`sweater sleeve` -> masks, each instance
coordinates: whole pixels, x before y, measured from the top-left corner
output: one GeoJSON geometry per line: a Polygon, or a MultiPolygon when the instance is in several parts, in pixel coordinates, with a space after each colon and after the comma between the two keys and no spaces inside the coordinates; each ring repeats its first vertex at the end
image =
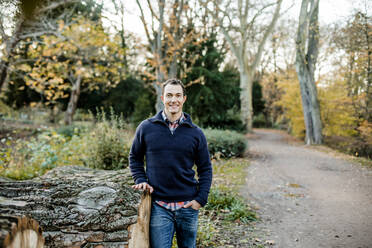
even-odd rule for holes
{"type": "Polygon", "coordinates": [[[133,142],[130,150],[129,159],[129,165],[131,172],[133,178],[135,182],[135,184],[143,183],[148,181],[147,178],[144,167],[145,143],[144,145],[143,134],[143,121],[137,128],[133,142]]]}
{"type": "Polygon", "coordinates": [[[196,159],[195,163],[197,167],[197,171],[199,180],[199,188],[198,193],[195,199],[201,206],[204,206],[207,202],[208,196],[212,181],[212,168],[209,153],[206,139],[202,131],[200,130],[201,135],[201,139],[199,143],[196,159]]]}

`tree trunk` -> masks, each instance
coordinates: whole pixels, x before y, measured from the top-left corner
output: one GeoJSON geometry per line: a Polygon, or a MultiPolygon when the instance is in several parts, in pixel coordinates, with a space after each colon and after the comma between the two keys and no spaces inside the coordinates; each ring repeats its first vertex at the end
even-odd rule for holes
{"type": "Polygon", "coordinates": [[[83,167],[73,166],[63,166],[50,171],[42,177],[33,180],[23,181],[0,182],[0,215],[17,216],[27,215],[39,222],[42,229],[46,247],[99,247],[114,247],[149,248],[149,218],[151,207],[151,199],[148,193],[143,194],[131,188],[132,179],[129,168],[116,171],[95,170],[83,167]]]}
{"type": "Polygon", "coordinates": [[[320,114],[320,109],[314,77],[314,73],[318,52],[319,29],[318,24],[318,12],[319,0],[303,0],[300,13],[296,42],[296,69],[300,85],[306,132],[305,143],[308,144],[321,144],[323,139],[322,134],[322,126],[320,114]],[[310,3],[310,9],[308,9],[310,3]]]}
{"type": "Polygon", "coordinates": [[[366,90],[366,104],[365,110],[366,114],[365,118],[368,122],[372,122],[372,64],[371,60],[372,54],[372,50],[370,46],[372,41],[371,36],[371,30],[369,21],[368,23],[368,18],[367,16],[363,16],[364,22],[364,32],[367,45],[367,80],[366,85],[367,83],[366,90]]]}
{"type": "Polygon", "coordinates": [[[241,112],[240,110],[241,118],[242,122],[245,127],[247,132],[252,132],[253,128],[253,111],[252,90],[253,78],[245,68],[240,68],[240,87],[241,93],[240,91],[241,112]]]}
{"type": "Polygon", "coordinates": [[[158,0],[159,10],[159,22],[158,33],[156,34],[156,38],[155,55],[157,59],[156,72],[157,81],[153,85],[156,91],[157,96],[156,99],[155,108],[157,112],[158,112],[163,109],[163,104],[161,100],[162,91],[161,86],[165,79],[164,75],[165,71],[164,60],[164,56],[162,48],[163,27],[164,23],[164,16],[165,0],[158,0]]]}
{"type": "Polygon", "coordinates": [[[5,87],[4,86],[6,81],[8,77],[10,62],[13,56],[15,48],[20,41],[20,35],[24,27],[25,23],[24,17],[20,17],[19,21],[17,22],[14,34],[11,36],[7,42],[5,42],[5,46],[6,55],[5,53],[6,58],[5,60],[1,60],[0,65],[0,92],[2,92],[3,91],[5,87]]]}
{"type": "Polygon", "coordinates": [[[44,248],[44,239],[42,236],[42,229],[40,228],[38,223],[34,220],[25,216],[21,217],[17,217],[2,215],[0,215],[0,247],[9,248],[26,248],[30,247],[37,248],[44,248]]]}
{"type": "Polygon", "coordinates": [[[158,81],[153,83],[153,87],[155,88],[156,94],[156,103],[155,108],[157,112],[158,112],[163,109],[163,103],[161,99],[162,92],[161,83],[162,82],[165,80],[160,78],[164,78],[160,75],[158,75],[158,81]]]}
{"type": "Polygon", "coordinates": [[[70,97],[67,109],[65,115],[65,119],[64,121],[65,125],[71,125],[73,121],[73,117],[75,113],[78,101],[80,95],[81,81],[81,75],[79,74],[75,83],[72,88],[70,97]]]}

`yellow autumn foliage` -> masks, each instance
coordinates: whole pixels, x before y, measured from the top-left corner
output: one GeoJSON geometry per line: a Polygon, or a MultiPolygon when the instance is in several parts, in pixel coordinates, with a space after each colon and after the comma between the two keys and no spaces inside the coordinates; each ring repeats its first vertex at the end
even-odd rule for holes
{"type": "MultiPolygon", "coordinates": [[[[347,87],[343,81],[335,79],[326,81],[321,79],[317,86],[319,103],[320,103],[321,116],[323,127],[323,135],[328,136],[353,136],[358,134],[357,126],[359,121],[352,105],[352,99],[348,96],[347,87]]],[[[297,137],[302,138],[305,136],[305,129],[301,98],[300,87],[295,69],[293,68],[278,76],[277,87],[283,92],[281,98],[276,104],[284,110],[283,116],[288,122],[290,132],[297,137]]]]}
{"type": "Polygon", "coordinates": [[[123,66],[122,64],[123,56],[116,52],[121,49],[117,43],[112,42],[108,34],[104,32],[103,28],[99,25],[83,18],[78,18],[71,24],[65,25],[62,20],[59,23],[59,31],[62,33],[58,36],[50,35],[45,35],[41,37],[43,42],[36,42],[28,49],[28,57],[35,60],[35,62],[32,67],[27,64],[19,64],[17,69],[24,71],[26,73],[24,77],[26,85],[43,95],[47,101],[54,102],[61,98],[66,98],[78,77],[81,77],[81,86],[89,90],[97,89],[99,84],[109,87],[114,87],[119,82],[120,74],[120,70],[123,66]]]}
{"type": "Polygon", "coordinates": [[[278,75],[278,79],[277,84],[278,88],[283,92],[281,99],[275,104],[281,106],[284,111],[284,115],[283,118],[287,119],[289,123],[289,127],[290,131],[294,136],[302,138],[305,137],[305,128],[303,112],[301,98],[300,90],[300,86],[298,81],[296,72],[294,68],[292,68],[285,73],[278,75]]]}
{"type": "Polygon", "coordinates": [[[322,87],[318,87],[318,95],[320,103],[321,110],[321,114],[323,125],[323,134],[326,136],[350,136],[357,135],[357,131],[356,128],[358,124],[358,119],[352,105],[352,99],[348,96],[346,87],[344,82],[338,80],[336,81],[331,81],[327,83],[323,82],[322,87]]]}

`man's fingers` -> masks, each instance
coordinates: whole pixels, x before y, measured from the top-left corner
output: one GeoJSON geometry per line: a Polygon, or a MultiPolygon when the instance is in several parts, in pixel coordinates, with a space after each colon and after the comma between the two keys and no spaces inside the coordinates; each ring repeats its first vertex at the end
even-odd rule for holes
{"type": "Polygon", "coordinates": [[[147,190],[147,188],[150,192],[151,194],[153,191],[153,186],[152,188],[149,184],[145,183],[141,183],[139,184],[133,185],[132,188],[138,190],[147,190]]]}
{"type": "Polygon", "coordinates": [[[147,188],[150,192],[151,194],[153,191],[153,187],[148,184],[145,184],[145,191],[147,188]]]}
{"type": "Polygon", "coordinates": [[[188,203],[182,207],[187,208],[191,206],[192,206],[192,202],[190,202],[188,203]]]}

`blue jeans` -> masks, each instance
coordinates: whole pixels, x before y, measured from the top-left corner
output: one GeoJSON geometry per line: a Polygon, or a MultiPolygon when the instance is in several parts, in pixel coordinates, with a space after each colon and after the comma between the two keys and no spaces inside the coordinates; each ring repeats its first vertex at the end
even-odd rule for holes
{"type": "Polygon", "coordinates": [[[198,210],[195,210],[190,207],[188,208],[182,208],[178,210],[174,211],[168,210],[164,208],[153,202],[151,210],[150,227],[150,238],[151,248],[171,248],[174,235],[176,231],[177,243],[179,248],[196,248],[196,240],[198,220],[198,210]]]}

